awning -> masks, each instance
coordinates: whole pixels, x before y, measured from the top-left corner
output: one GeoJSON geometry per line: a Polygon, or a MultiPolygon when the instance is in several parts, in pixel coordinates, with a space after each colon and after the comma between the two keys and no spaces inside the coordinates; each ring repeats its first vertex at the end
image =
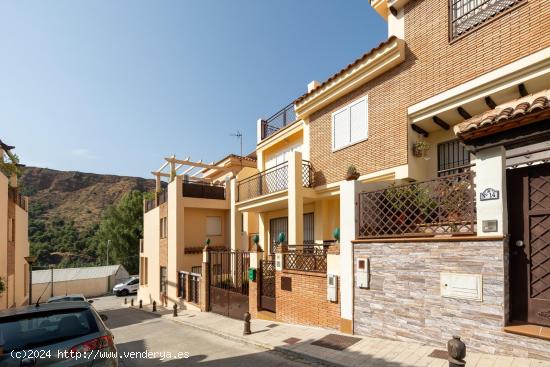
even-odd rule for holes
{"type": "Polygon", "coordinates": [[[543,91],[510,101],[497,106],[493,109],[470,118],[461,123],[457,124],[454,128],[455,134],[461,139],[466,141],[489,135],[544,120],[546,118],[550,118],[550,88],[543,91]]]}

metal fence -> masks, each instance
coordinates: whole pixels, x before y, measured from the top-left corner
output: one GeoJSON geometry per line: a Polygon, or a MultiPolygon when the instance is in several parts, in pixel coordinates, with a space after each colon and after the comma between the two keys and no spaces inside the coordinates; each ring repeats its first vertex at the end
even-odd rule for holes
{"type": "MultiPolygon", "coordinates": [[[[238,201],[243,201],[260,196],[282,191],[288,189],[288,180],[289,176],[288,171],[288,162],[283,163],[266,170],[239,182],[238,187],[238,201]]],[[[302,183],[304,187],[313,187],[314,173],[310,162],[303,160],[301,169],[302,183]]]]}
{"type": "Polygon", "coordinates": [[[492,18],[519,3],[526,0],[450,0],[450,24],[451,40],[467,32],[482,23],[492,18]]]}
{"type": "Polygon", "coordinates": [[[8,190],[8,199],[17,205],[21,208],[26,211],[28,210],[26,201],[25,196],[21,195],[18,189],[18,188],[9,187],[8,190]]]}
{"type": "Polygon", "coordinates": [[[200,284],[201,278],[200,274],[190,273],[181,270],[178,274],[178,297],[180,298],[196,304],[200,304],[200,284]]]}
{"type": "Polygon", "coordinates": [[[326,273],[327,269],[327,251],[324,247],[320,247],[313,245],[307,245],[293,246],[289,245],[289,250],[283,253],[283,270],[291,270],[321,273],[326,273]]]}
{"type": "Polygon", "coordinates": [[[431,236],[439,234],[475,234],[475,189],[472,171],[441,177],[433,180],[398,186],[394,185],[382,190],[359,193],[359,217],[358,238],[373,238],[403,236],[431,236]]]}
{"type": "Polygon", "coordinates": [[[268,137],[284,127],[296,121],[297,117],[294,108],[294,104],[292,103],[282,109],[266,120],[262,120],[261,138],[262,140],[268,137]]]}
{"type": "Polygon", "coordinates": [[[248,283],[248,269],[250,265],[250,252],[232,251],[210,251],[210,286],[228,291],[245,295],[248,295],[249,284],[248,283]]]}

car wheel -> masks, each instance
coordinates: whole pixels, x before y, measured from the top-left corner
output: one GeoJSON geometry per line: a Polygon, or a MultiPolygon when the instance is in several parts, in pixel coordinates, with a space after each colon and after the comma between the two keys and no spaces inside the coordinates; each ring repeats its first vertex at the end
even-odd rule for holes
{"type": "Polygon", "coordinates": [[[128,290],[124,289],[121,291],[120,290],[120,295],[123,296],[127,296],[129,294],[128,290]]]}

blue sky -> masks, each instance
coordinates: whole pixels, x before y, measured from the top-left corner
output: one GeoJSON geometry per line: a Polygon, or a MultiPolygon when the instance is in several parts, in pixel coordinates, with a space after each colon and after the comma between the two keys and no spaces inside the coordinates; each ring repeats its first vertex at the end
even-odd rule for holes
{"type": "Polygon", "coordinates": [[[88,1],[43,1],[3,0],[0,4],[0,139],[14,146],[25,164],[58,169],[149,177],[149,172],[161,165],[163,157],[173,154],[211,161],[240,150],[238,140],[230,135],[238,130],[243,131],[245,153],[254,150],[257,118],[269,116],[305,92],[308,82],[315,79],[322,81],[386,38],[386,24],[370,7],[367,0],[268,0],[88,1]]]}

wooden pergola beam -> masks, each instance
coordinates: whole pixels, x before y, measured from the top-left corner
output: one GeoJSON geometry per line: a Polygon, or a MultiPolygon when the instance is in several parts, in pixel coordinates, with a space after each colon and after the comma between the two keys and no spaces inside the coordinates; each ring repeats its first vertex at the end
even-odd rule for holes
{"type": "Polygon", "coordinates": [[[524,83],[522,83],[518,85],[518,90],[521,97],[524,97],[528,95],[529,94],[524,83]]]}
{"type": "Polygon", "coordinates": [[[437,116],[433,116],[432,118],[433,122],[445,130],[449,130],[450,129],[450,125],[443,120],[437,116]]]}
{"type": "Polygon", "coordinates": [[[491,109],[492,109],[496,108],[497,104],[494,101],[490,96],[486,96],[485,98],[485,102],[487,106],[491,109]]]}
{"type": "Polygon", "coordinates": [[[462,117],[466,120],[471,118],[472,117],[463,107],[459,107],[458,106],[457,111],[461,116],[462,117]]]}
{"type": "Polygon", "coordinates": [[[429,133],[417,125],[413,123],[411,126],[412,130],[413,130],[419,134],[425,137],[428,137],[429,135],[429,133]]]}
{"type": "Polygon", "coordinates": [[[188,156],[185,160],[176,159],[175,157],[168,157],[164,159],[169,163],[174,163],[179,164],[182,166],[190,166],[203,168],[212,169],[219,169],[223,167],[219,167],[212,164],[202,163],[202,160],[196,162],[192,161],[191,161],[188,156]]]}

